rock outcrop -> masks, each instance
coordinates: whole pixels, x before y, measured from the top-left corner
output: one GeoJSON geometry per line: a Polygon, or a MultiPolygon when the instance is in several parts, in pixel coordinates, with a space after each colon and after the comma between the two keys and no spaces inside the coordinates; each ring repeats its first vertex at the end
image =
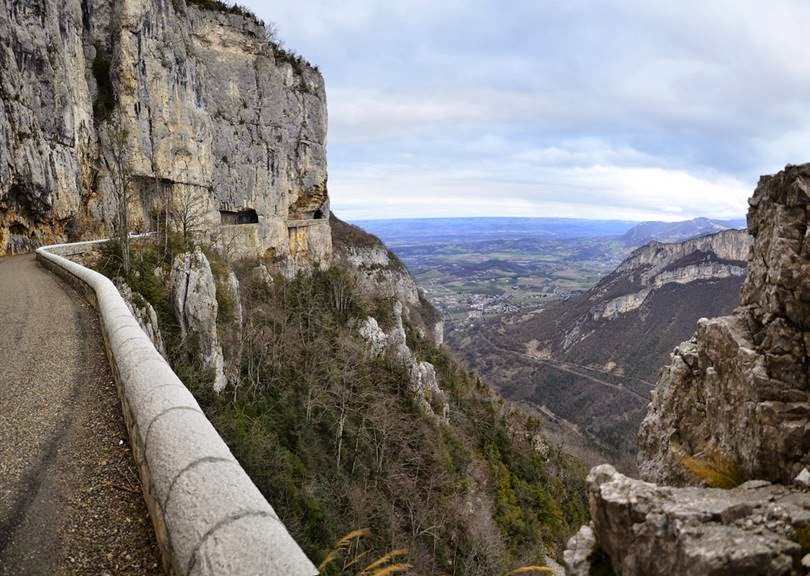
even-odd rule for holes
{"type": "Polygon", "coordinates": [[[436,415],[437,411],[442,420],[446,422],[449,416],[449,402],[447,394],[440,388],[435,368],[430,362],[419,360],[407,344],[407,338],[403,320],[403,305],[398,300],[393,303],[393,313],[394,317],[392,325],[387,332],[382,329],[375,318],[371,317],[366,318],[358,327],[358,332],[368,343],[370,353],[375,357],[387,351],[400,362],[404,364],[408,372],[410,389],[419,405],[425,413],[436,415]]]}
{"type": "Polygon", "coordinates": [[[132,199],[130,219],[134,231],[154,228],[153,213],[169,206],[196,231],[234,257],[260,255],[291,261],[294,268],[329,264],[331,248],[325,150],[327,119],[324,83],[318,70],[269,41],[264,25],[249,14],[206,8],[217,4],[182,0],[49,0],[22,2],[5,1],[0,9],[0,199],[0,254],[25,250],[47,242],[109,235],[116,215],[108,136],[117,131],[128,135],[122,146],[132,199]]]}
{"type": "Polygon", "coordinates": [[[192,336],[196,341],[200,361],[203,366],[212,370],[214,374],[213,390],[220,392],[226,385],[224,354],[219,341],[217,327],[218,304],[216,297],[216,286],[209,262],[198,246],[193,253],[187,253],[176,256],[173,263],[169,283],[175,315],[179,323],[183,339],[192,336]]]}
{"type": "Polygon", "coordinates": [[[659,381],[650,410],[641,427],[639,463],[641,476],[653,481],[679,484],[688,481],[680,461],[682,452],[693,455],[714,449],[732,460],[745,477],[790,482],[810,461],[810,362],[807,355],[810,344],[810,230],[807,217],[810,210],[810,166],[790,167],[775,176],[762,178],[749,204],[748,227],[754,239],[740,305],[731,316],[701,321],[694,337],[677,348],[659,381]]]}
{"type": "Polygon", "coordinates": [[[810,574],[810,424],[810,227],[810,164],[789,167],[775,176],[762,177],[749,203],[748,226],[753,238],[740,306],[729,316],[700,321],[694,337],[674,350],[670,365],[663,370],[639,436],[639,467],[642,477],[658,484],[627,478],[606,464],[593,469],[588,477],[591,524],[570,540],[565,556],[569,575],[592,574],[601,568],[622,576],[678,574],[788,576],[810,574]],[[735,489],[670,486],[711,482],[719,464],[729,476],[749,480],[735,489]]]}
{"type": "Polygon", "coordinates": [[[415,280],[406,267],[394,253],[390,251],[380,239],[358,227],[343,222],[333,215],[331,219],[333,254],[334,263],[344,266],[351,271],[362,291],[373,296],[397,300],[403,304],[403,313],[408,320],[422,336],[430,338],[439,345],[443,342],[443,322],[440,314],[436,309],[424,296],[418,288],[415,280]]]}
{"type": "Polygon", "coordinates": [[[152,342],[158,352],[165,358],[166,354],[165,345],[160,330],[156,312],[151,304],[138,293],[133,291],[122,279],[116,279],[115,284],[127,306],[142,329],[152,342]]]}
{"type": "Polygon", "coordinates": [[[584,526],[570,542],[565,558],[571,575],[586,576],[600,564],[611,564],[612,572],[624,576],[669,576],[677,574],[692,574],[704,576],[785,575],[804,574],[803,557],[807,553],[798,542],[810,525],[810,492],[804,489],[773,485],[763,481],[752,481],[732,490],[704,488],[670,488],[629,478],[619,473],[608,464],[593,469],[587,478],[593,526],[584,526]]]}
{"type": "Polygon", "coordinates": [[[616,270],[589,293],[589,299],[594,303],[590,311],[593,319],[606,318],[610,319],[639,308],[653,291],[669,284],[688,284],[693,282],[737,277],[744,278],[746,273],[746,262],[751,243],[747,231],[733,229],[676,243],[665,244],[658,242],[652,242],[634,251],[616,270]]]}

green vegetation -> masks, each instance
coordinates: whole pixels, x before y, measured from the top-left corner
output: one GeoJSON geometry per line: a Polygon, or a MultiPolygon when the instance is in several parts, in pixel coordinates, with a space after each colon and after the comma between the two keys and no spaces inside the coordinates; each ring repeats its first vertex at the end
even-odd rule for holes
{"type": "MultiPolygon", "coordinates": [[[[449,354],[407,327],[408,342],[419,358],[432,362],[450,402],[449,424],[422,411],[409,388],[407,367],[387,355],[373,357],[356,329],[357,322],[372,314],[384,325],[392,323],[392,300],[374,300],[359,292],[350,273],[341,269],[317,270],[287,281],[278,276],[270,288],[251,274],[255,263],[244,262],[236,268],[245,320],[242,329],[241,381],[220,394],[213,393],[210,374],[192,362],[194,341],[180,341],[164,286],[153,270],[169,263],[153,243],[141,243],[133,252],[132,272],[126,280],[157,308],[172,366],[196,397],[213,423],[304,550],[317,564],[327,560],[346,530],[365,525],[369,531],[341,551],[340,558],[324,567],[324,574],[351,574],[374,573],[375,569],[408,564],[418,574],[502,574],[515,567],[538,568],[547,553],[553,555],[586,516],[584,468],[559,452],[543,458],[532,446],[538,423],[509,408],[481,382],[459,367],[449,354]],[[346,571],[347,563],[362,554],[363,560],[346,571]],[[372,558],[386,561],[370,567],[372,558]]],[[[114,246],[101,262],[105,273],[115,275],[114,246]]],[[[228,273],[225,264],[209,253],[216,277],[228,273]]]]}
{"type": "Polygon", "coordinates": [[[237,3],[227,3],[220,0],[187,0],[187,4],[196,6],[202,9],[220,12],[230,14],[234,14],[247,17],[256,22],[260,23],[256,16],[247,8],[237,3]]]}

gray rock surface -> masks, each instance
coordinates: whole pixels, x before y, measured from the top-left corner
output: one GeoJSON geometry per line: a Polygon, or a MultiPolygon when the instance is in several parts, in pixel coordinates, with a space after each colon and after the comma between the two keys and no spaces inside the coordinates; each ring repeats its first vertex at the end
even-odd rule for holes
{"type": "MultiPolygon", "coordinates": [[[[743,277],[747,274],[745,264],[751,244],[751,239],[747,231],[732,229],[676,243],[652,242],[634,251],[615,271],[614,275],[631,278],[636,288],[633,292],[622,294],[591,308],[591,317],[595,320],[601,318],[611,319],[640,307],[651,293],[669,284],[686,284],[703,280],[712,280],[733,277],[743,277]]],[[[605,288],[593,290],[592,299],[598,300],[607,293],[615,292],[617,288],[609,283],[599,283],[605,288]]]]}
{"type": "Polygon", "coordinates": [[[372,317],[367,317],[360,325],[358,329],[359,335],[368,342],[371,354],[375,357],[383,353],[387,343],[387,336],[378,323],[376,319],[372,317]]]}
{"type": "Polygon", "coordinates": [[[810,211],[810,165],[790,166],[775,176],[762,178],[749,204],[748,227],[754,239],[740,305],[732,316],[700,321],[695,336],[675,349],[669,366],[663,371],[639,435],[639,466],[642,477],[653,481],[678,484],[690,482],[678,458],[681,451],[694,456],[715,449],[733,461],[745,477],[790,483],[810,462],[810,364],[808,353],[810,342],[810,231],[807,224],[810,211]]]}
{"type": "Polygon", "coordinates": [[[806,483],[810,458],[810,263],[810,165],[790,166],[773,177],[762,177],[749,205],[748,228],[754,239],[748,259],[748,275],[742,291],[741,304],[731,316],[699,320],[695,336],[675,349],[670,364],[662,372],[639,436],[639,469],[642,477],[658,484],[627,478],[607,464],[594,468],[588,478],[592,531],[586,527],[570,541],[565,556],[569,575],[591,574],[602,563],[621,576],[682,574],[775,576],[808,574],[807,539],[810,529],[810,491],[806,483]],[[716,460],[719,454],[730,462],[740,476],[751,480],[731,490],[696,487],[672,487],[699,481],[687,473],[683,455],[716,460]]]}
{"type": "MultiPolygon", "coordinates": [[[[805,573],[801,565],[803,554],[801,546],[796,542],[797,530],[810,526],[810,494],[807,490],[770,484],[766,482],[750,482],[731,490],[703,488],[671,488],[629,478],[619,473],[610,464],[593,468],[588,477],[589,500],[594,532],[605,561],[611,562],[615,572],[624,576],[669,576],[675,574],[697,574],[709,576],[772,575],[799,575],[805,573]]],[[[584,527],[569,543],[565,558],[569,574],[588,574],[592,563],[586,558],[594,548],[594,541],[590,536],[590,527],[584,527]]]]}
{"type": "Polygon", "coordinates": [[[159,327],[157,315],[152,305],[139,294],[133,291],[128,285],[120,279],[116,279],[115,284],[125,302],[135,318],[143,330],[150,339],[159,353],[165,358],[166,352],[161,332],[159,327]]]}
{"type": "Polygon", "coordinates": [[[358,333],[368,342],[370,354],[377,356],[387,350],[395,358],[404,364],[408,371],[410,389],[419,404],[426,413],[435,415],[434,405],[439,407],[439,415],[443,421],[447,421],[449,414],[449,403],[447,394],[440,388],[435,368],[431,363],[419,360],[408,346],[406,334],[403,322],[403,306],[401,302],[395,301],[393,306],[394,320],[392,327],[386,333],[379,325],[376,319],[372,317],[366,318],[358,327],[358,333]]]}
{"type": "Polygon", "coordinates": [[[100,137],[115,116],[128,133],[127,150],[133,197],[130,219],[133,230],[150,229],[152,208],[192,197],[195,221],[205,236],[233,255],[264,255],[290,258],[297,267],[316,262],[327,265],[331,255],[325,150],[327,119],[324,80],[316,68],[267,41],[264,27],[252,17],[202,9],[183,0],[49,0],[22,2],[0,1],[0,219],[0,254],[66,238],[109,236],[114,216],[111,181],[100,146],[100,137]]]}
{"type": "Polygon", "coordinates": [[[196,339],[202,365],[214,369],[214,388],[218,393],[228,384],[224,372],[224,358],[217,331],[218,304],[216,297],[216,287],[209,262],[198,246],[194,252],[181,254],[174,258],[169,283],[175,315],[179,323],[183,338],[191,335],[196,339]]]}
{"type": "Polygon", "coordinates": [[[596,539],[591,525],[583,525],[580,529],[569,541],[566,549],[564,552],[564,561],[568,576],[589,576],[591,571],[591,556],[596,547],[596,539]]]}

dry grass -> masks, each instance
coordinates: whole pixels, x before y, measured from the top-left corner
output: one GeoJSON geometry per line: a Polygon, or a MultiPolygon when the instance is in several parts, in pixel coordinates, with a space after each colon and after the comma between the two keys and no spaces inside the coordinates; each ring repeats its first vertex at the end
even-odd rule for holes
{"type": "Polygon", "coordinates": [[[709,487],[728,489],[736,487],[744,482],[744,478],[733,461],[714,448],[704,450],[702,456],[691,456],[683,452],[677,454],[678,461],[695,479],[701,481],[709,487]]]}
{"type": "Polygon", "coordinates": [[[551,574],[554,572],[551,568],[544,566],[531,565],[518,568],[507,573],[505,576],[508,576],[524,574],[551,574]]]}
{"type": "Polygon", "coordinates": [[[337,573],[341,575],[372,576],[387,576],[405,573],[412,567],[409,563],[399,561],[408,555],[408,550],[403,548],[392,550],[362,568],[358,567],[365,558],[368,552],[359,553],[358,548],[360,539],[370,534],[369,529],[359,529],[350,532],[341,538],[327,555],[318,568],[321,574],[331,567],[336,567],[338,560],[343,562],[337,573]]]}

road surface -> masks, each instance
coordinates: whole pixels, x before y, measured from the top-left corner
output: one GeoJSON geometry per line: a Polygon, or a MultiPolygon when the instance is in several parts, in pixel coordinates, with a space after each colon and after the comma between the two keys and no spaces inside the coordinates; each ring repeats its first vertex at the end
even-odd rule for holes
{"type": "Polygon", "coordinates": [[[39,264],[32,255],[0,258],[0,575],[161,574],[158,552],[129,448],[118,397],[104,351],[103,342],[95,312],[71,287],[39,264]]]}

